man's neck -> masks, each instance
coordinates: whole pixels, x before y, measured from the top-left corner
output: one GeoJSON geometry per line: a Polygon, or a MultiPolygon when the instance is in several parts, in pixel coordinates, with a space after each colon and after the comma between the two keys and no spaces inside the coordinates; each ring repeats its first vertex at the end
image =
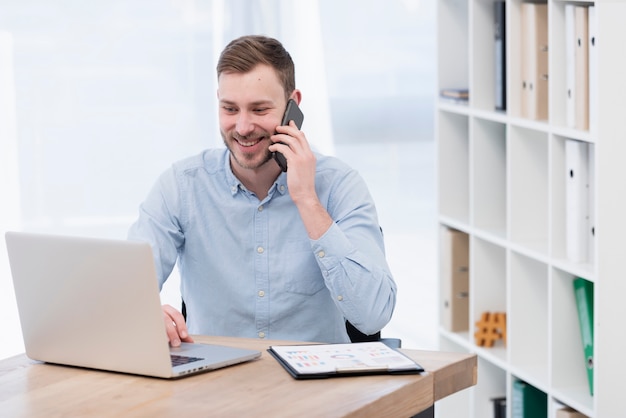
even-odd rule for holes
{"type": "Polygon", "coordinates": [[[263,200],[267,195],[270,188],[280,174],[281,172],[279,167],[271,160],[264,164],[260,167],[255,169],[246,169],[233,162],[231,157],[231,168],[234,174],[248,190],[254,193],[259,200],[263,200]]]}

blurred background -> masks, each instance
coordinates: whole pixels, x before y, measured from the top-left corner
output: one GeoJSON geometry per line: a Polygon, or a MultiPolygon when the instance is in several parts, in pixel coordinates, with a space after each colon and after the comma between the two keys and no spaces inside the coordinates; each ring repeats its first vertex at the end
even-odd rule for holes
{"type": "MultiPolygon", "coordinates": [[[[404,348],[437,349],[437,285],[433,111],[435,92],[435,0],[306,0],[96,0],[87,2],[78,0],[0,0],[0,231],[17,230],[117,238],[123,238],[137,215],[138,207],[159,174],[173,162],[209,147],[222,147],[217,121],[215,64],[222,49],[231,39],[244,34],[264,34],[280,39],[295,60],[297,85],[303,92],[304,132],[317,150],[340,157],[362,173],[375,199],[384,233],[389,263],[399,288],[397,309],[391,322],[383,331],[384,336],[402,338],[404,348]]],[[[5,246],[3,238],[0,243],[0,315],[4,337],[0,349],[0,359],[24,351],[5,246]]],[[[164,302],[178,304],[178,278],[174,274],[161,293],[164,302]]]]}

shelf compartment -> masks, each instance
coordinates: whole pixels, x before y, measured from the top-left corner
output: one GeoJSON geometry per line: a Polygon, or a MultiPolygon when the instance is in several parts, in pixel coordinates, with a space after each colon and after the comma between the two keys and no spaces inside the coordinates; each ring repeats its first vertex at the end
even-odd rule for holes
{"type": "Polygon", "coordinates": [[[594,398],[590,395],[580,332],[577,307],[574,292],[573,281],[576,276],[568,272],[553,268],[551,280],[551,297],[552,315],[550,327],[551,349],[551,385],[559,400],[580,410],[592,411],[594,398]]]}
{"type": "MultiPolygon", "coordinates": [[[[435,403],[436,416],[441,417],[446,417],[469,418],[475,416],[471,414],[471,406],[473,403],[475,387],[472,387],[453,394],[435,403]]],[[[443,351],[467,353],[469,351],[464,344],[458,344],[450,339],[444,338],[440,340],[440,345],[439,349],[443,351]]],[[[479,359],[478,371],[479,375],[478,382],[482,381],[482,372],[479,359]]]]}
{"type": "Polygon", "coordinates": [[[465,224],[469,223],[469,129],[469,118],[466,116],[439,110],[437,125],[439,131],[438,154],[439,202],[440,214],[457,220],[465,224]]]}
{"type": "Polygon", "coordinates": [[[543,387],[548,387],[548,337],[549,333],[548,280],[548,265],[515,252],[511,252],[509,265],[510,277],[510,297],[508,315],[508,342],[510,363],[524,379],[536,386],[543,387]]]}
{"type": "Polygon", "coordinates": [[[475,118],[472,125],[472,202],[472,225],[480,229],[502,238],[506,238],[506,124],[475,118]]]}
{"type": "Polygon", "coordinates": [[[439,90],[444,89],[463,89],[469,87],[469,51],[468,8],[468,0],[441,0],[438,5],[438,33],[437,33],[439,45],[438,52],[438,65],[439,71],[438,75],[439,85],[439,90]]]}
{"type": "MultiPolygon", "coordinates": [[[[470,317],[472,325],[470,335],[472,344],[476,344],[474,333],[477,329],[476,324],[484,312],[494,313],[499,312],[507,312],[506,295],[507,291],[506,280],[506,270],[507,260],[506,249],[494,244],[475,237],[471,237],[470,244],[470,317]]],[[[505,364],[507,359],[506,345],[504,341],[496,341],[493,347],[477,347],[488,355],[505,364]]]]}
{"type": "Polygon", "coordinates": [[[549,194],[548,175],[548,133],[514,126],[509,128],[508,133],[507,161],[508,171],[509,200],[508,211],[509,227],[508,234],[511,241],[544,255],[548,255],[549,221],[548,198],[549,194]]]}

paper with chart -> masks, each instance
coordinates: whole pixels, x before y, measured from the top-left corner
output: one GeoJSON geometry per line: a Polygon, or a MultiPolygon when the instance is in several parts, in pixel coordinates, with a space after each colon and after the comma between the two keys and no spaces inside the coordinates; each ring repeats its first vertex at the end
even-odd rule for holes
{"type": "Polygon", "coordinates": [[[298,374],[310,374],[364,372],[399,371],[422,370],[421,366],[403,354],[387,346],[381,342],[368,342],[366,343],[334,344],[278,346],[272,346],[271,351],[287,364],[298,374]]]}

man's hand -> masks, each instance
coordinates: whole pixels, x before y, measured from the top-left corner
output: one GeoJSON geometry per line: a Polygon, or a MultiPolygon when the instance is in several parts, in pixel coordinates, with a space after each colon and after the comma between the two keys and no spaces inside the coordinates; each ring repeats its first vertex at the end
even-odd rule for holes
{"type": "Polygon", "coordinates": [[[316,158],[304,133],[297,128],[294,122],[290,120],[289,126],[276,126],[277,134],[272,137],[274,144],[270,146],[269,150],[282,152],[288,162],[287,182],[290,196],[298,209],[310,239],[318,239],[332,226],[333,220],[320,202],[315,189],[316,158]]]}
{"type": "Polygon", "coordinates": [[[168,304],[162,306],[163,315],[166,331],[170,345],[176,347],[180,346],[181,342],[188,342],[192,343],[193,339],[189,336],[184,317],[180,312],[168,304]]]}

